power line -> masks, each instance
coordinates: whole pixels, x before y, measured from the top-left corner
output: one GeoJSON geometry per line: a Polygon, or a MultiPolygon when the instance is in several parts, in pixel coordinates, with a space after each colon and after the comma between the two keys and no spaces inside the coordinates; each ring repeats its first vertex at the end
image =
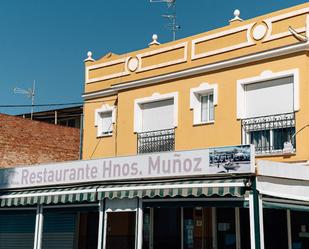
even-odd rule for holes
{"type": "Polygon", "coordinates": [[[57,103],[41,104],[37,104],[33,105],[29,104],[24,104],[6,105],[0,105],[0,108],[12,108],[29,107],[33,106],[36,107],[44,107],[61,106],[66,106],[75,105],[75,106],[87,104],[98,103],[103,103],[109,100],[107,98],[106,100],[98,101],[83,102],[79,102],[61,103],[57,103]]]}

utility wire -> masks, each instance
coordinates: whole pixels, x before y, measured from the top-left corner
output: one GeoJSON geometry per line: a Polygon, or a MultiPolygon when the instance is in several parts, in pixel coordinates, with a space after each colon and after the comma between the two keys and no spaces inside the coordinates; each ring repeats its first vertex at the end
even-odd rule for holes
{"type": "MultiPolygon", "coordinates": [[[[7,105],[0,105],[0,108],[13,108],[18,107],[16,108],[23,107],[32,107],[30,106],[39,107],[57,106],[63,106],[76,105],[80,105],[96,103],[103,103],[107,101],[110,99],[105,99],[106,100],[98,101],[80,102],[61,103],[57,103],[41,104],[37,104],[33,105],[29,104],[25,104],[7,105]]],[[[110,100],[114,100],[115,99],[111,99],[110,100]]]]}

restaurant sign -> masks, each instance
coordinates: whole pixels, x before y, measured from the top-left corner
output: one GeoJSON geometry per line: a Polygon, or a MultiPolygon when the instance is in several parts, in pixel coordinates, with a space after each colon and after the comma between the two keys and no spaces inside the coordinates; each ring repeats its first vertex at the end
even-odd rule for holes
{"type": "Polygon", "coordinates": [[[249,145],[222,147],[208,149],[168,152],[147,154],[132,156],[123,156],[90,160],[84,160],[51,164],[5,169],[0,170],[0,189],[21,188],[39,186],[47,186],[84,183],[114,181],[136,179],[146,179],[206,175],[248,173],[254,173],[254,158],[253,147],[249,145]]]}

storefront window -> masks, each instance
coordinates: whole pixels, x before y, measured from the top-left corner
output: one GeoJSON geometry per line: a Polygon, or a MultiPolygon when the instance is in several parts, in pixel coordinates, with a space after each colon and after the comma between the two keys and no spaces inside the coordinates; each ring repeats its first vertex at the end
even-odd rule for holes
{"type": "Polygon", "coordinates": [[[249,213],[249,209],[247,208],[241,208],[239,209],[240,221],[240,237],[241,249],[251,249],[250,232],[250,224],[249,213]]]}
{"type": "Polygon", "coordinates": [[[184,249],[203,249],[212,248],[212,234],[213,236],[212,227],[212,212],[211,208],[194,207],[196,208],[184,208],[184,228],[183,232],[184,240],[184,249]]]}
{"type": "Polygon", "coordinates": [[[307,212],[291,211],[291,221],[292,241],[292,249],[308,249],[309,247],[309,213],[307,212]]]}
{"type": "Polygon", "coordinates": [[[106,241],[106,249],[135,249],[135,238],[136,216],[136,212],[108,212],[107,215],[106,241]]]}
{"type": "Polygon", "coordinates": [[[236,209],[233,207],[220,208],[206,207],[192,207],[187,202],[185,207],[180,207],[178,203],[176,208],[170,206],[174,204],[164,206],[159,203],[160,207],[156,207],[144,208],[143,214],[144,216],[143,223],[143,249],[168,249],[172,248],[195,249],[211,249],[216,247],[218,249],[234,249],[238,248],[245,249],[250,249],[250,231],[249,210],[244,208],[239,208],[239,216],[236,216],[236,209]],[[238,234],[236,230],[236,221],[239,226],[238,234]]]}
{"type": "Polygon", "coordinates": [[[98,231],[98,212],[94,211],[85,211],[81,210],[75,211],[47,210],[44,214],[43,226],[43,230],[42,249],[57,249],[61,248],[70,249],[97,249],[98,231]]]}
{"type": "Polygon", "coordinates": [[[217,211],[217,241],[218,249],[236,249],[236,237],[235,216],[235,209],[233,208],[217,208],[216,213],[217,211]]]}
{"type": "Polygon", "coordinates": [[[147,249],[152,248],[152,223],[153,225],[152,218],[153,208],[145,208],[143,214],[143,244],[142,242],[143,249],[147,249]]]}
{"type": "Polygon", "coordinates": [[[284,249],[288,249],[288,244],[287,223],[287,214],[286,210],[272,209],[265,209],[263,210],[264,218],[264,237],[265,249],[272,249],[277,248],[284,249]]]}
{"type": "Polygon", "coordinates": [[[162,249],[181,248],[181,213],[180,208],[155,208],[154,211],[153,238],[153,249],[162,249]]]}

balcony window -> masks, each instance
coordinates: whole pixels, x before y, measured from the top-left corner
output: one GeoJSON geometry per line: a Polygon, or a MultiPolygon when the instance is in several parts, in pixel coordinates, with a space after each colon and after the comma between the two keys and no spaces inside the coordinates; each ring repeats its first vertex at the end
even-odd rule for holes
{"type": "Polygon", "coordinates": [[[255,146],[256,153],[259,154],[282,153],[284,142],[292,142],[294,149],[295,147],[295,139],[292,137],[295,132],[295,117],[294,113],[287,113],[289,114],[284,114],[267,116],[255,118],[242,119],[243,139],[245,144],[254,144],[255,146]]]}
{"type": "Polygon", "coordinates": [[[295,150],[295,142],[293,136],[295,132],[295,112],[299,110],[299,73],[298,68],[286,71],[278,72],[274,73],[270,71],[264,71],[260,76],[239,80],[237,82],[237,117],[242,119],[243,143],[255,145],[256,154],[270,154],[283,153],[284,142],[291,142],[295,150]]]}
{"type": "Polygon", "coordinates": [[[171,93],[167,94],[154,94],[153,96],[135,100],[135,108],[134,127],[137,134],[137,143],[138,147],[137,149],[138,153],[147,153],[169,151],[173,151],[175,148],[175,127],[177,126],[178,112],[178,93],[171,93]]]}

